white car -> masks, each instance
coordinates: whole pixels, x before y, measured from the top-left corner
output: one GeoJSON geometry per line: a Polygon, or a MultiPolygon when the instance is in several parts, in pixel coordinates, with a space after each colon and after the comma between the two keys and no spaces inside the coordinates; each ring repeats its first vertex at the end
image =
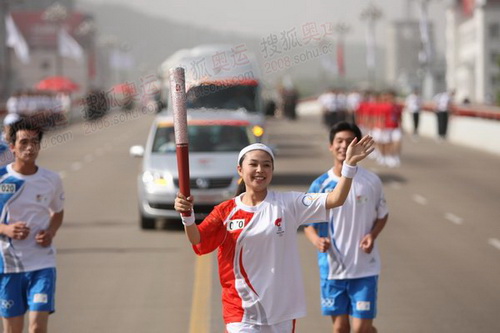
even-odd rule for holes
{"type": "MultiPolygon", "coordinates": [[[[190,110],[188,114],[188,127],[190,178],[190,189],[195,201],[195,216],[198,221],[206,216],[216,205],[234,196],[235,194],[239,177],[236,170],[238,153],[244,147],[252,143],[258,142],[263,133],[261,127],[256,126],[249,120],[246,112],[224,111],[190,110]]],[[[173,122],[173,115],[166,113],[161,113],[156,116],[151,128],[146,147],[138,146],[131,147],[130,154],[136,157],[143,157],[142,170],[138,177],[138,190],[140,221],[141,229],[154,229],[156,225],[156,220],[160,218],[167,220],[179,220],[180,216],[173,206],[176,195],[179,191],[175,141],[173,122]]]]}

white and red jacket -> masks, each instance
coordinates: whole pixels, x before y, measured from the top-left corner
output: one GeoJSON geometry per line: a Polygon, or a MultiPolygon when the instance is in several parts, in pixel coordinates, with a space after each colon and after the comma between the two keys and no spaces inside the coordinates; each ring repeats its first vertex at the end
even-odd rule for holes
{"type": "Polygon", "coordinates": [[[327,194],[288,192],[284,193],[269,191],[264,201],[256,206],[243,205],[239,196],[224,202],[216,207],[199,226],[202,242],[192,247],[198,255],[206,254],[218,249],[218,259],[220,280],[222,287],[223,316],[226,323],[241,322],[262,325],[271,325],[304,316],[306,312],[304,292],[297,243],[297,229],[303,224],[328,220],[328,211],[325,207],[327,194]]]}

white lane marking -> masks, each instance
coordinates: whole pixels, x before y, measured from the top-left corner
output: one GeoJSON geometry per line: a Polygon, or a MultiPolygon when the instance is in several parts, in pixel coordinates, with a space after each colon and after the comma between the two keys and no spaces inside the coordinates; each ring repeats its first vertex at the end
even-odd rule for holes
{"type": "Polygon", "coordinates": [[[424,205],[426,205],[428,201],[427,200],[426,198],[420,195],[416,194],[414,195],[413,196],[413,200],[419,204],[424,205]]]}
{"type": "Polygon", "coordinates": [[[495,238],[490,238],[488,241],[489,244],[494,247],[498,250],[500,250],[500,240],[495,238]]]}
{"type": "Polygon", "coordinates": [[[389,186],[394,189],[398,190],[402,188],[402,187],[401,183],[396,181],[393,181],[389,183],[389,186]]]}
{"type": "Polygon", "coordinates": [[[81,169],[82,167],[82,163],[80,162],[75,162],[71,164],[71,170],[73,171],[77,171],[81,169]]]}
{"type": "Polygon", "coordinates": [[[446,213],[445,216],[446,219],[458,225],[462,224],[464,219],[451,213],[446,213]]]}
{"type": "Polygon", "coordinates": [[[84,156],[84,161],[87,163],[89,163],[93,161],[94,159],[92,155],[93,154],[88,154],[84,156]]]}

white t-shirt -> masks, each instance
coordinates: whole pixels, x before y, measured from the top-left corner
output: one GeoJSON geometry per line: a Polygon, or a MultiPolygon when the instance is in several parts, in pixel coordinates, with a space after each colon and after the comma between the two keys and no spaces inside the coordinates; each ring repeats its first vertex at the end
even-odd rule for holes
{"type": "Polygon", "coordinates": [[[451,95],[446,92],[442,92],[444,93],[437,94],[434,98],[434,100],[436,104],[436,111],[441,112],[443,112],[450,111],[450,107],[452,102],[452,98],[451,95]]]}
{"type": "Polygon", "coordinates": [[[407,96],[405,103],[406,109],[411,113],[416,113],[420,111],[421,110],[422,102],[421,97],[415,94],[411,94],[407,96]]]}
{"type": "MultiPolygon", "coordinates": [[[[330,237],[331,243],[329,250],[325,253],[318,252],[318,258],[320,269],[320,275],[322,279],[350,279],[378,275],[380,271],[380,258],[376,241],[373,250],[370,254],[365,253],[359,246],[363,237],[370,232],[376,219],[383,218],[388,214],[388,210],[383,192],[383,186],[378,176],[359,166],[347,198],[344,204],[331,210],[330,218],[328,223],[320,223],[314,225],[320,237],[330,237]]],[[[309,192],[329,193],[334,189],[339,180],[331,169],[319,177],[312,183],[309,192]]]]}
{"type": "Polygon", "coordinates": [[[337,95],[331,92],[327,92],[319,96],[318,101],[324,109],[328,112],[335,112],[338,110],[337,99],[337,95]]]}
{"type": "Polygon", "coordinates": [[[12,239],[4,235],[0,235],[1,254],[0,273],[10,273],[27,272],[56,266],[55,249],[52,245],[48,247],[42,247],[36,243],[35,236],[39,231],[47,229],[49,225],[51,213],[56,213],[63,210],[64,194],[62,182],[58,174],[40,167],[34,175],[23,175],[16,172],[12,169],[12,163],[0,169],[0,193],[1,223],[7,224],[19,221],[26,221],[31,231],[27,239],[21,240],[12,239]]]}
{"type": "Polygon", "coordinates": [[[192,247],[198,255],[205,254],[218,249],[218,259],[220,280],[222,287],[223,316],[226,323],[239,322],[262,325],[271,325],[304,316],[306,312],[303,284],[296,238],[298,227],[303,223],[312,223],[322,221],[328,218],[328,211],[325,207],[327,194],[310,194],[295,192],[284,193],[269,191],[264,201],[256,206],[243,205],[239,196],[216,206],[212,212],[199,226],[202,242],[192,247]]]}

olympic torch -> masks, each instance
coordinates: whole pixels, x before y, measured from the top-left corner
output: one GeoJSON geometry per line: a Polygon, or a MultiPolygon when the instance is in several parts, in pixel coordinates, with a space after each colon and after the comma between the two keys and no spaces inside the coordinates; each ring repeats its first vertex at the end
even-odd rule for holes
{"type": "MultiPolygon", "coordinates": [[[[180,191],[184,196],[189,197],[190,195],[190,186],[189,182],[190,178],[189,171],[189,151],[188,132],[187,119],[186,102],[185,79],[185,73],[183,67],[179,67],[170,69],[170,90],[171,98],[174,114],[174,128],[176,147],[179,187],[180,191]]],[[[184,216],[191,216],[191,211],[180,213],[184,216]]]]}

